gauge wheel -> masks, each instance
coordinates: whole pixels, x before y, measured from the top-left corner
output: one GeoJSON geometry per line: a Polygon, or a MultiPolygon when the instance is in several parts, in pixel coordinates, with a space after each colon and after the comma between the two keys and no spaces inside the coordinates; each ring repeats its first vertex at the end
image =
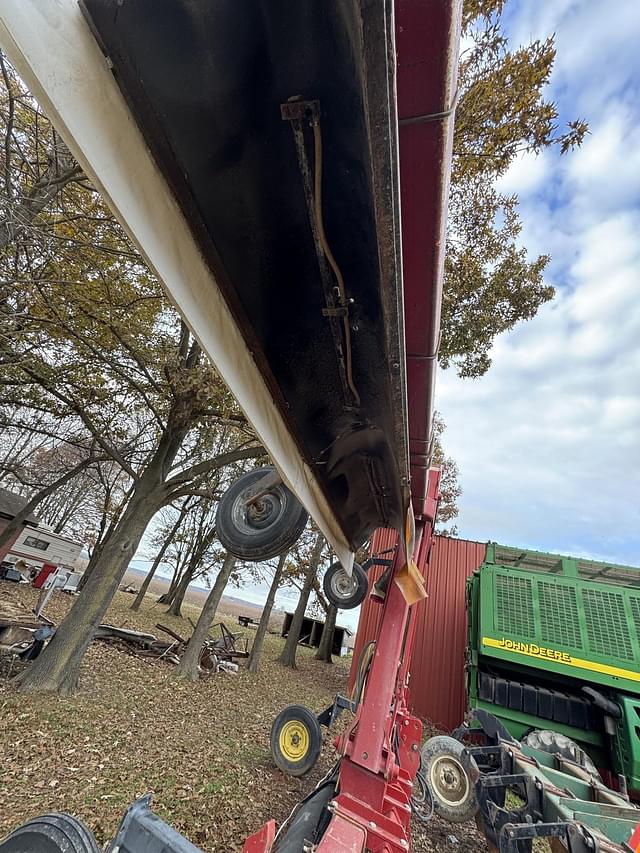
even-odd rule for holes
{"type": "Polygon", "coordinates": [[[294,776],[301,776],[308,772],[315,764],[320,754],[322,743],[321,729],[316,715],[307,708],[301,705],[289,705],[282,710],[274,720],[271,731],[270,744],[272,756],[276,764],[284,773],[294,776]]]}
{"type": "Polygon", "coordinates": [[[100,853],[92,832],[83,822],[73,816],[61,813],[50,813],[31,820],[25,823],[0,842],[0,853],[100,853]]]}
{"type": "Polygon", "coordinates": [[[368,589],[368,576],[359,564],[354,563],[351,577],[348,575],[340,562],[335,562],[327,569],[323,581],[323,587],[324,593],[330,603],[339,609],[347,610],[357,607],[365,599],[368,589]]]}
{"type": "Polygon", "coordinates": [[[217,535],[222,545],[234,556],[240,559],[258,562],[275,557],[290,549],[298,539],[305,527],[308,519],[308,513],[286,485],[281,482],[269,487],[269,491],[253,503],[247,503],[257,491],[260,481],[268,474],[275,470],[271,467],[264,467],[246,473],[233,483],[220,500],[216,516],[217,535]]]}
{"type": "MultiPolygon", "coordinates": [[[[433,799],[435,814],[450,822],[461,823],[473,819],[478,809],[474,784],[465,769],[462,756],[466,746],[449,736],[436,736],[426,741],[421,750],[421,771],[425,778],[433,799]]],[[[476,763],[471,758],[472,768],[476,763]]]]}

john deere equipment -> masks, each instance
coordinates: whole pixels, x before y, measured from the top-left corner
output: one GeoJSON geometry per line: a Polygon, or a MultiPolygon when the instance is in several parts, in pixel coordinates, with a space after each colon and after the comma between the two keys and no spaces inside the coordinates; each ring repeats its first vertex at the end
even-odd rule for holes
{"type": "Polygon", "coordinates": [[[640,569],[489,544],[484,562],[467,583],[468,631],[468,695],[471,708],[485,710],[497,717],[514,737],[539,749],[565,753],[577,761],[579,749],[589,755],[597,767],[611,772],[624,792],[627,783],[636,796],[640,796],[640,569]]]}

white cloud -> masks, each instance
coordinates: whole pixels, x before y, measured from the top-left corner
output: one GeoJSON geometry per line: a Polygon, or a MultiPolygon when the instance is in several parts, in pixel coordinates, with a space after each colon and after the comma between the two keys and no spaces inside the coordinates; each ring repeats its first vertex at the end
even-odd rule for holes
{"type": "Polygon", "coordinates": [[[570,189],[590,205],[597,206],[598,214],[617,209],[622,205],[633,204],[637,201],[640,190],[640,130],[636,106],[636,114],[629,108],[621,104],[615,106],[600,119],[592,120],[589,134],[581,148],[572,154],[567,161],[567,174],[570,189]]]}
{"type": "Polygon", "coordinates": [[[512,163],[507,172],[497,183],[499,190],[505,194],[522,193],[532,193],[542,186],[549,173],[549,158],[545,151],[537,155],[526,151],[512,163]]]}
{"type": "Polygon", "coordinates": [[[637,0],[615,0],[611,2],[600,0],[525,0],[514,5],[510,21],[510,35],[514,43],[523,44],[555,34],[558,57],[552,81],[552,93],[563,101],[566,107],[573,110],[605,109],[611,97],[632,82],[639,83],[633,69],[637,67],[637,45],[640,38],[640,18],[637,0]]]}
{"type": "Polygon", "coordinates": [[[558,57],[552,90],[562,115],[574,117],[588,104],[591,133],[580,151],[562,159],[557,153],[517,161],[501,181],[501,189],[520,194],[523,225],[522,241],[532,253],[552,253],[547,279],[558,288],[555,301],[543,307],[536,318],[495,341],[492,368],[482,380],[461,381],[450,370],[439,377],[437,404],[447,422],[446,449],[460,463],[462,488],[460,535],[485,540],[489,538],[524,546],[640,564],[640,112],[630,96],[630,86],[640,90],[640,62],[637,57],[640,18],[637,2],[602,3],[598,0],[559,0],[548,3],[528,1],[515,4],[510,26],[520,42],[557,31],[558,57]]]}

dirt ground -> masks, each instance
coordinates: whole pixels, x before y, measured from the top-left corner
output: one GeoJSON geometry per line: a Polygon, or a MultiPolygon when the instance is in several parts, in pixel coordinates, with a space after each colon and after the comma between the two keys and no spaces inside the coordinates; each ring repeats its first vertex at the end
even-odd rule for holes
{"type": "MultiPolygon", "coordinates": [[[[86,656],[77,695],[64,700],[53,696],[27,696],[17,693],[6,679],[7,660],[0,662],[0,837],[24,820],[52,809],[74,813],[90,825],[101,845],[113,837],[125,808],[136,798],[151,791],[154,810],[207,853],[233,853],[242,849],[242,840],[272,816],[280,823],[336,760],[331,737],[326,737],[322,755],[314,770],[301,780],[287,777],[274,767],[269,754],[269,732],[273,717],[286,704],[297,701],[318,712],[328,705],[337,691],[345,689],[350,659],[329,666],[313,660],[313,652],[300,647],[296,672],[282,668],[275,660],[283,644],[279,636],[267,635],[261,672],[253,676],[242,667],[238,675],[220,674],[195,684],[176,681],[172,665],[134,657],[115,647],[94,642],[86,656]]],[[[451,826],[436,818],[425,828],[414,828],[415,853],[484,853],[488,848],[473,824],[451,826]]],[[[158,620],[184,634],[190,631],[189,621],[173,619],[148,595],[139,614],[130,612],[132,596],[118,592],[107,617],[110,623],[154,632],[158,620]]],[[[37,590],[0,581],[0,598],[15,594],[30,608],[36,603],[37,590]]],[[[58,622],[74,600],[57,592],[46,613],[58,622]]],[[[199,608],[188,603],[183,612],[195,621],[199,608]]],[[[237,626],[235,614],[224,612],[222,618],[237,626]]]]}

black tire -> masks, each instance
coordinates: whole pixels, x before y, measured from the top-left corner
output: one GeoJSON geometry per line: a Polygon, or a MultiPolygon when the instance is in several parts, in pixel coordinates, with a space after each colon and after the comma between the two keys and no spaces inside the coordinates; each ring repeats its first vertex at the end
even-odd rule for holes
{"type": "Polygon", "coordinates": [[[16,829],[0,843],[0,853],[99,853],[99,849],[92,832],[82,821],[70,815],[59,813],[51,813],[31,820],[16,829]]]}
{"type": "Polygon", "coordinates": [[[319,722],[316,715],[304,706],[292,704],[284,708],[277,716],[273,722],[270,739],[270,747],[272,756],[277,766],[286,774],[298,777],[308,772],[315,764],[319,756],[322,745],[322,736],[319,722]]]}
{"type": "Polygon", "coordinates": [[[528,746],[550,754],[558,754],[580,765],[597,778],[601,778],[597,768],[587,753],[575,742],[566,736],[550,730],[534,730],[525,736],[521,741],[522,745],[528,746]]]}
{"type": "Polygon", "coordinates": [[[222,545],[234,556],[243,560],[260,561],[272,558],[290,549],[298,539],[305,527],[308,519],[308,513],[289,489],[282,483],[274,486],[254,505],[246,506],[246,502],[261,479],[274,470],[272,467],[264,467],[246,473],[233,483],[219,502],[216,517],[217,535],[222,545]]]}
{"type": "Polygon", "coordinates": [[[334,562],[327,570],[324,576],[323,583],[324,594],[332,605],[343,610],[353,609],[363,602],[368,590],[368,576],[359,564],[354,563],[351,577],[349,577],[340,562],[334,562]]]}
{"type": "MultiPolygon", "coordinates": [[[[440,817],[452,823],[462,823],[473,819],[478,810],[474,784],[464,768],[462,757],[465,746],[457,740],[447,736],[436,736],[426,741],[421,750],[421,770],[433,799],[434,811],[440,817]]],[[[477,770],[475,762],[471,759],[472,769],[477,770]]]]}
{"type": "Polygon", "coordinates": [[[294,817],[290,826],[275,848],[274,853],[303,853],[305,842],[310,841],[314,843],[319,842],[328,822],[329,813],[326,808],[335,795],[335,782],[330,782],[321,787],[311,795],[307,801],[302,803],[294,817]]]}

